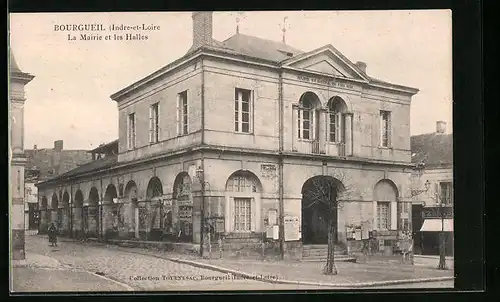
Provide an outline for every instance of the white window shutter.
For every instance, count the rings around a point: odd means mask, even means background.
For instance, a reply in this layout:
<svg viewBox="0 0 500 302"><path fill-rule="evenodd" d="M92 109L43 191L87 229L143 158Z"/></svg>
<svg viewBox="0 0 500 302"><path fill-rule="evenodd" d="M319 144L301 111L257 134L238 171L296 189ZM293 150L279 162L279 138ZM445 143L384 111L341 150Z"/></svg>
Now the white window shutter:
<svg viewBox="0 0 500 302"><path fill-rule="evenodd" d="M297 108L297 121L296 121L298 125L298 130L297 134L299 139L302 137L301 133L302 129L302 120L301 122L302 110L299 108Z"/></svg>
<svg viewBox="0 0 500 302"><path fill-rule="evenodd" d="M176 110L176 115L177 135L179 136L181 132L179 131L181 130L180 127L181 118L180 117L180 109L181 103L180 105L181 99L179 94L177 95Z"/></svg>
<svg viewBox="0 0 500 302"><path fill-rule="evenodd" d="M398 203L396 202L390 202L390 216L391 222L390 220L391 225L390 229L395 230L397 230L397 219L398 221L397 213L397 209Z"/></svg>
<svg viewBox="0 0 500 302"><path fill-rule="evenodd" d="M157 134L158 140L159 141L161 141L161 126L160 122L161 118L160 112L160 104L158 101L157 108L157 122L156 120L157 125L157 129L158 135Z"/></svg>
<svg viewBox="0 0 500 302"><path fill-rule="evenodd" d="M253 113L254 109L254 92L252 89L250 93L249 108L249 132L252 133L253 133L254 121L254 117Z"/></svg>
<svg viewBox="0 0 500 302"><path fill-rule="evenodd" d="M436 200L433 202L438 203L440 202L441 195L440 197L439 186L439 182L435 182L434 185L434 196Z"/></svg>
<svg viewBox="0 0 500 302"><path fill-rule="evenodd" d="M250 207L251 215L250 228L252 232L255 232L256 230L256 212L257 208L256 206L256 202L255 198L251 198Z"/></svg>
<svg viewBox="0 0 500 302"><path fill-rule="evenodd" d="M130 120L130 116L128 115L126 115L127 131L127 139L126 137L127 145L127 149L130 149L131 147L131 137Z"/></svg>
<svg viewBox="0 0 500 302"><path fill-rule="evenodd" d="M383 136L384 132L383 121L383 116L382 112L380 112L379 121L379 142L380 146L383 146Z"/></svg>
<svg viewBox="0 0 500 302"><path fill-rule="evenodd" d="M154 139L154 123L153 116L154 118L153 110L153 106L150 106L149 109L149 142L152 143L153 143Z"/></svg>
<svg viewBox="0 0 500 302"><path fill-rule="evenodd" d="M185 99L186 105L186 114L187 118L186 125L186 132L185 134L189 133L189 127L190 129L189 122L189 104L188 100L189 100L188 96L188 92L186 91L185 95L186 101Z"/></svg>
<svg viewBox="0 0 500 302"><path fill-rule="evenodd" d="M392 121L392 116L389 112L387 119L387 146L390 147L392 146L392 138L391 140L392 134L392 126L391 119Z"/></svg>

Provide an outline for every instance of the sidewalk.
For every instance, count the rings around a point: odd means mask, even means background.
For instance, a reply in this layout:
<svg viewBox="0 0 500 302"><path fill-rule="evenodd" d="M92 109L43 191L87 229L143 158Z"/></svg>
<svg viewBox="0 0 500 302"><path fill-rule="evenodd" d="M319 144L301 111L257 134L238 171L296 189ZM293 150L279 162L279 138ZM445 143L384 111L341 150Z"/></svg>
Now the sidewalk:
<svg viewBox="0 0 500 302"><path fill-rule="evenodd" d="M131 287L105 277L81 270L77 270L64 266L55 259L46 255L42 255L32 251L26 251L26 260L11 261L10 288L11 293L32 292L48 292L103 291L128 291L133 290Z"/></svg>
<svg viewBox="0 0 500 302"><path fill-rule="evenodd" d="M431 268L420 267L409 264L402 264L400 257L385 258L381 257L367 257L359 263L341 262L336 262L338 273L335 277L322 274L324 263L314 262L286 261L269 261L218 259L205 259L195 256L162 251L152 249L120 247L115 245L107 245L103 243L86 243L89 244L104 245L108 248L156 257L177 262L247 278L255 278L265 282L274 283L312 285L317 285L342 288L367 287L396 284L402 284L421 283L453 280L453 270L444 271ZM72 239L63 239L67 241Z"/></svg>

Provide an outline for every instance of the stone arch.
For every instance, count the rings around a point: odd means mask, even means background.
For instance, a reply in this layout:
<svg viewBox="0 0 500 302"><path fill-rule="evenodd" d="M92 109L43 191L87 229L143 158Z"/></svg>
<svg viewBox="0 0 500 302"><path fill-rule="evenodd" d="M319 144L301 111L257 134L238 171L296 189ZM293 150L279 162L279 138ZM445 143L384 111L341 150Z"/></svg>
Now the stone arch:
<svg viewBox="0 0 500 302"><path fill-rule="evenodd" d="M117 190L117 189L113 184L109 184L106 189L105 194L103 200L103 204L108 204L113 203L113 199L118 197Z"/></svg>
<svg viewBox="0 0 500 302"><path fill-rule="evenodd" d="M73 226L76 237L79 238L82 234L83 229L84 231L84 227L83 222L84 224L83 215L83 211L84 197L82 192L79 188L75 193L73 205Z"/></svg>
<svg viewBox="0 0 500 302"><path fill-rule="evenodd" d="M163 194L163 186L161 181L158 177L154 176L149 180L146 192L146 197L149 201L152 198L157 197L161 197Z"/></svg>
<svg viewBox="0 0 500 302"><path fill-rule="evenodd" d="M303 108L314 109L320 109L322 106L321 100L317 94L311 91L307 91L302 94L299 99L299 107Z"/></svg>
<svg viewBox="0 0 500 302"><path fill-rule="evenodd" d="M173 231L181 235L177 237L180 241L189 242L193 241L193 207L192 184L193 186L192 180L188 173L183 171L178 174L177 175L174 181L173 192L173 203L171 216L172 216L171 221L166 221L167 225L165 227L169 228L168 223L171 223L171 227Z"/></svg>
<svg viewBox="0 0 500 302"><path fill-rule="evenodd" d="M226 203L225 207L226 219L226 230L229 232L258 232L262 231L261 212L262 207L261 196L263 191L261 181L253 172L246 170L238 170L231 174L227 179L225 189Z"/></svg>
<svg viewBox="0 0 500 302"><path fill-rule="evenodd" d="M62 202L59 206L60 208L58 211L58 221L60 222L63 234L64 233L68 233L70 228L70 197L69 192L65 191L62 195Z"/></svg>
<svg viewBox="0 0 500 302"><path fill-rule="evenodd" d="M232 173L227 179L225 189L229 192L244 192L248 191L254 193L262 193L262 184L259 178L252 172L248 170L239 170Z"/></svg>
<svg viewBox="0 0 500 302"><path fill-rule="evenodd" d="M375 184L374 191L374 199L377 201L382 201L393 202L397 201L398 193L398 189L396 185L392 180L388 179L383 179L379 181Z"/></svg>
<svg viewBox="0 0 500 302"><path fill-rule="evenodd" d="M51 203L51 210L57 210L59 201L58 200L57 194L54 192L52 196Z"/></svg>
<svg viewBox="0 0 500 302"><path fill-rule="evenodd" d="M74 207L77 208L81 208L83 205L84 199L82 191L79 189L78 189L75 194L74 201Z"/></svg>
<svg viewBox="0 0 500 302"><path fill-rule="evenodd" d="M342 194L345 190L344 184L336 178L331 176L320 175L314 176L306 180L303 185L301 190L302 196L301 206L302 210L301 212L302 240L304 244L328 244L328 233L334 231L334 241L338 243L338 203ZM329 219L332 219L332 226L333 230L328 230L328 225ZM331 212L332 217L327 216Z"/></svg>
<svg viewBox="0 0 500 302"><path fill-rule="evenodd" d="M138 188L136 182L130 179L125 186L124 193L124 197L126 198L127 208L126 213L124 213L125 224L127 233L125 236L129 238L138 238L139 236L138 232L136 214L136 210L138 207Z"/></svg>
<svg viewBox="0 0 500 302"><path fill-rule="evenodd" d="M99 193L96 187L92 187L89 193L89 205L92 206L97 206L99 202Z"/></svg>
<svg viewBox="0 0 500 302"><path fill-rule="evenodd" d="M393 181L389 179L382 179L376 183L373 194L374 210L375 214L374 217L375 229L387 230L396 229L397 227L397 211L398 191L397 187Z"/></svg>
<svg viewBox="0 0 500 302"><path fill-rule="evenodd" d="M92 187L89 193L88 206L84 208L84 221L85 231L88 236L95 237L99 236L100 232L100 226L99 203L99 193L96 187Z"/></svg>
<svg viewBox="0 0 500 302"><path fill-rule="evenodd" d="M48 204L48 202L46 196L43 196L41 200L41 203L40 210L47 210Z"/></svg>

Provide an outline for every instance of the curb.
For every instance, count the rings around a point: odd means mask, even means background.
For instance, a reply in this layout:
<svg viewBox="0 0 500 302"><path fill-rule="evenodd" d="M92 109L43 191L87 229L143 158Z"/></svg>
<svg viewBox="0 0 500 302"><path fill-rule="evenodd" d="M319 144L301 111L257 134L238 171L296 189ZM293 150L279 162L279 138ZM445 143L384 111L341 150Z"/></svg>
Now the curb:
<svg viewBox="0 0 500 302"><path fill-rule="evenodd" d="M455 279L453 276L447 277L439 277L423 278L399 280L379 281L352 283L327 283L303 281L285 280L264 279L259 277L259 275L255 275L235 270L213 265L190 260L146 253L139 251L131 251L127 250L127 252L154 257L178 263L190 265L196 267L233 275L239 277L256 280L263 282L275 284L289 284L300 285L321 286L333 288L361 288L382 286L389 285L395 285L432 282L447 281L451 281ZM68 240L68 242L76 242L72 241Z"/></svg>

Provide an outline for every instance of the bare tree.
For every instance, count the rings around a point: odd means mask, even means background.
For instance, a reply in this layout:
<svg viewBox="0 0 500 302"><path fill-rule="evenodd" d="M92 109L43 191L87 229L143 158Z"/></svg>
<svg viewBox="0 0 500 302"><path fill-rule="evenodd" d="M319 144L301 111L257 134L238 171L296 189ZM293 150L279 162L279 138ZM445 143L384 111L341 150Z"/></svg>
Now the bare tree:
<svg viewBox="0 0 500 302"><path fill-rule="evenodd" d="M431 198L435 201L438 211L438 215L441 220L441 230L439 234L439 261L437 269L443 270L447 270L446 261L446 243L444 227L445 214L445 210L450 201L448 196L443 195L438 192L435 192L434 197Z"/></svg>
<svg viewBox="0 0 500 302"><path fill-rule="evenodd" d="M346 185L347 181L347 175L343 172L337 170L331 175L318 176L311 179L311 184L308 190L303 191L303 197L309 199L312 205L317 203L321 203L327 206L328 228L328 244L327 261L323 273L326 275L337 275L338 271L335 265L334 257L335 253L335 243L337 231L336 226L337 213L339 208L339 202L341 195L344 199L351 191L350 186Z"/></svg>

